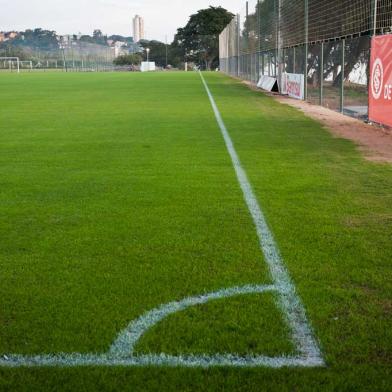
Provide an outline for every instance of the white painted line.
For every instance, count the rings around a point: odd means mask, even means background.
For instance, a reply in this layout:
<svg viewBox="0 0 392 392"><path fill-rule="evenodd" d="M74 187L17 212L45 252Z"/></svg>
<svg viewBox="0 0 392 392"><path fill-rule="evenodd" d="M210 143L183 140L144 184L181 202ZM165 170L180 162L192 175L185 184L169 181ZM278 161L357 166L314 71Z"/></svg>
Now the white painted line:
<svg viewBox="0 0 392 392"><path fill-rule="evenodd" d="M313 333L306 316L304 308L296 292L295 288L285 267L272 233L267 224L266 220L239 158L215 101L202 73L200 71L200 76L207 93L233 165L247 205L254 222L260 243L260 246L269 268L274 285L278 286L279 294L279 300L280 306L292 330L296 345L301 353L308 361L316 366L323 365L324 363L320 349L314 337Z"/></svg>
<svg viewBox="0 0 392 392"><path fill-rule="evenodd" d="M10 368L33 367L89 367L93 366L114 367L136 367L155 366L197 368L226 367L245 368L267 367L276 369L290 367L314 367L315 365L306 359L299 357L286 357L282 356L278 357L248 356L243 357L234 355L216 355L210 356L206 355L198 356L172 356L164 354L156 355L145 355L136 357L122 358L112 357L106 354L101 355L79 354L59 354L55 355L25 356L13 355L7 360L0 360L0 367Z"/></svg>

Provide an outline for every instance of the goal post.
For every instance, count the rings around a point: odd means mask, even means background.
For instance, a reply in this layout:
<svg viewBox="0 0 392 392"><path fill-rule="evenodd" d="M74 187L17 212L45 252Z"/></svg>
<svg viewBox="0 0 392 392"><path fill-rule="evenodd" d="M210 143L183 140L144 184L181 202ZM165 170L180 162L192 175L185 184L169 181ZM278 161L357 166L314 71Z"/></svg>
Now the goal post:
<svg viewBox="0 0 392 392"><path fill-rule="evenodd" d="M16 62L17 66L17 72L20 73L20 61L19 57L0 57L0 61L9 62L10 68L12 71L12 63L15 62Z"/></svg>
<svg viewBox="0 0 392 392"><path fill-rule="evenodd" d="M32 71L33 69L33 62L29 60L27 61L19 61L20 67L22 70L23 66L25 66Z"/></svg>

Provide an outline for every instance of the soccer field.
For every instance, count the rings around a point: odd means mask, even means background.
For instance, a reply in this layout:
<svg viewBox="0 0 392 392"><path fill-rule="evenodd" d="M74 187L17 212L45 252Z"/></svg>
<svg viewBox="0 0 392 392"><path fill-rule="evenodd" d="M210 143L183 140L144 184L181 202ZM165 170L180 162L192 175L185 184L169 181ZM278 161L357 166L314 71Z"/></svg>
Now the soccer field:
<svg viewBox="0 0 392 392"><path fill-rule="evenodd" d="M0 75L0 390L53 391L99 390L160 391L217 390L240 391L388 390L392 381L392 166L366 162L352 142L332 137L326 129L299 112L218 73L199 73L105 74L46 74Z"/></svg>

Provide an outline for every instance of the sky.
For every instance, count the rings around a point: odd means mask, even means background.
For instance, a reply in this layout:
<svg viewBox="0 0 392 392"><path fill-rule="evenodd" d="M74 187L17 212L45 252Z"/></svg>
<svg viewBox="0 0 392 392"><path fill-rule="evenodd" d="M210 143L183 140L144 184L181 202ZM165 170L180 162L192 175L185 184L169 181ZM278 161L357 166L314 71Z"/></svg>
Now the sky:
<svg viewBox="0 0 392 392"><path fill-rule="evenodd" d="M234 13L238 12L244 2L243 0L110 0L0 0L0 31L8 31L12 30L21 31L30 28L40 27L45 29L54 30L59 34L92 34L93 29L101 29L106 35L117 34L128 36L132 36L132 19L135 14L143 16L145 20L146 38L160 40L164 42L166 38L171 42L178 27L184 26L191 14L210 5L223 7Z"/></svg>

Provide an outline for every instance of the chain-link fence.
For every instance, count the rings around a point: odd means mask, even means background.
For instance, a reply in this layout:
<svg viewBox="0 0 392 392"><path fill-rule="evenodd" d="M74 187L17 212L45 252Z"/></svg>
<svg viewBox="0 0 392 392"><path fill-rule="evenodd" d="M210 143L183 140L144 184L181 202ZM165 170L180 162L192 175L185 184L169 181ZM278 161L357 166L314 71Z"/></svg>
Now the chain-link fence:
<svg viewBox="0 0 392 392"><path fill-rule="evenodd" d="M72 41L68 44L61 43L60 47L61 55L62 55L63 65L66 71L111 71L114 67L113 63L115 56L113 48L107 46L78 41Z"/></svg>
<svg viewBox="0 0 392 392"><path fill-rule="evenodd" d="M15 52L14 47L14 56L19 58L20 72L46 71L48 70L52 71L71 72L111 71L122 67L115 67L113 63L115 56L114 48L108 46L85 42L78 40L64 40L59 42L58 48L44 51L42 49L24 46ZM4 71L17 72L17 67L16 60L0 60L0 71ZM0 58L7 55L6 49L3 54L0 50Z"/></svg>
<svg viewBox="0 0 392 392"><path fill-rule="evenodd" d="M386 34L392 32L392 0L254 0L246 2L240 12L223 31L220 36L220 67L223 72L254 83L264 76L275 78L281 91L285 74L301 74L304 78L304 99L357 117L366 118L368 111L368 82L371 35Z"/></svg>

